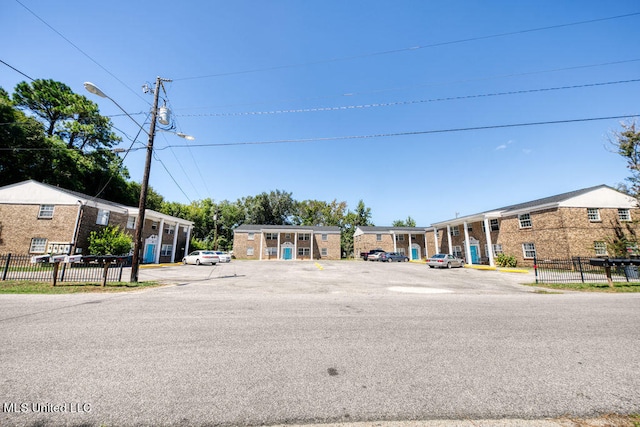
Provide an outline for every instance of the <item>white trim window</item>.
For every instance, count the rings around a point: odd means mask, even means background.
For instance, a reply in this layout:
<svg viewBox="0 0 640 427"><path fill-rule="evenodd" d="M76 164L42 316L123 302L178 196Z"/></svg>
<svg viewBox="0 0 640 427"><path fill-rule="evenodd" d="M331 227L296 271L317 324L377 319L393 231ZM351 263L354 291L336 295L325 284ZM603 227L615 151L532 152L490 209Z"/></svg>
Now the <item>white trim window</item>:
<svg viewBox="0 0 640 427"><path fill-rule="evenodd" d="M156 230L158 227L158 223L157 221L153 221L152 224L151 228L153 229L151 230Z"/></svg>
<svg viewBox="0 0 640 427"><path fill-rule="evenodd" d="M310 239L310 234L308 233L302 233L298 235L298 240L301 241L309 241Z"/></svg>
<svg viewBox="0 0 640 427"><path fill-rule="evenodd" d="M38 216L39 219L49 219L53 218L54 210L54 205L40 205Z"/></svg>
<svg viewBox="0 0 640 427"><path fill-rule="evenodd" d="M268 256L277 256L278 252L278 248L276 247L266 247L265 250L265 254Z"/></svg>
<svg viewBox="0 0 640 427"><path fill-rule="evenodd" d="M629 209L618 209L618 217L620 221L626 222L631 221L631 218Z"/></svg>
<svg viewBox="0 0 640 427"><path fill-rule="evenodd" d="M459 226L456 225L456 226L451 227L451 236L458 236L460 235Z"/></svg>
<svg viewBox="0 0 640 427"><path fill-rule="evenodd" d="M502 244L493 244L492 247L493 252L493 256L496 256L504 253L503 251ZM488 253L488 245L486 244L484 245L485 253Z"/></svg>
<svg viewBox="0 0 640 427"><path fill-rule="evenodd" d="M376 234L376 241L382 241L382 234Z"/></svg>
<svg viewBox="0 0 640 427"><path fill-rule="evenodd" d="M310 256L310 248L302 247L300 248L298 248L298 256Z"/></svg>
<svg viewBox="0 0 640 427"><path fill-rule="evenodd" d="M595 241L594 244L595 255L598 256L606 256L607 254L607 249L606 242L602 241Z"/></svg>
<svg viewBox="0 0 640 427"><path fill-rule="evenodd" d="M405 236L402 234L398 234L400 235L395 235L395 240L398 241L403 241L405 240Z"/></svg>
<svg viewBox="0 0 640 427"><path fill-rule="evenodd" d="M452 255L458 258L462 258L462 250L461 246L453 246L453 253Z"/></svg>
<svg viewBox="0 0 640 427"><path fill-rule="evenodd" d="M247 240L253 241L255 238L255 233L250 232L250 233L247 234Z"/></svg>
<svg viewBox="0 0 640 427"><path fill-rule="evenodd" d="M321 248L321 256L323 257L327 257L328 255L328 249L326 248Z"/></svg>
<svg viewBox="0 0 640 427"><path fill-rule="evenodd" d="M167 227L165 229L165 233L171 235L175 233L175 225L167 225Z"/></svg>
<svg viewBox="0 0 640 427"><path fill-rule="evenodd" d="M163 244L161 248L161 256L172 256L173 246L172 244Z"/></svg>
<svg viewBox="0 0 640 427"><path fill-rule="evenodd" d="M46 238L32 238L31 241L29 253L45 253L46 246L47 240Z"/></svg>
<svg viewBox="0 0 640 427"><path fill-rule="evenodd" d="M587 208L587 215L590 222L597 222L601 221L599 210L598 208Z"/></svg>
<svg viewBox="0 0 640 427"><path fill-rule="evenodd" d="M520 226L520 228L531 228L532 226L532 222L531 217L529 213L524 213L526 214L522 214L518 215L519 222Z"/></svg>
<svg viewBox="0 0 640 427"><path fill-rule="evenodd" d="M523 251L523 255L525 259L532 259L536 257L536 253L535 244L533 243L523 243L522 245Z"/></svg>
<svg viewBox="0 0 640 427"><path fill-rule="evenodd" d="M129 216L127 220L127 223L126 228L129 229L134 229L135 227L136 221L136 217L134 216Z"/></svg>
<svg viewBox="0 0 640 427"><path fill-rule="evenodd" d="M266 233L265 234L265 240L277 240L278 238L278 233L272 233L268 232Z"/></svg>
<svg viewBox="0 0 640 427"><path fill-rule="evenodd" d="M109 224L110 211L109 210L99 209L96 221L96 224L101 225L105 225L105 226Z"/></svg>
<svg viewBox="0 0 640 427"><path fill-rule="evenodd" d="M247 247L247 253L246 251L247 256L253 256L254 254L254 248L252 247Z"/></svg>
<svg viewBox="0 0 640 427"><path fill-rule="evenodd" d="M325 234L321 234L321 240L324 241L328 241L328 234L324 233Z"/></svg>
<svg viewBox="0 0 640 427"><path fill-rule="evenodd" d="M500 228L498 219L490 219L490 231L499 231Z"/></svg>

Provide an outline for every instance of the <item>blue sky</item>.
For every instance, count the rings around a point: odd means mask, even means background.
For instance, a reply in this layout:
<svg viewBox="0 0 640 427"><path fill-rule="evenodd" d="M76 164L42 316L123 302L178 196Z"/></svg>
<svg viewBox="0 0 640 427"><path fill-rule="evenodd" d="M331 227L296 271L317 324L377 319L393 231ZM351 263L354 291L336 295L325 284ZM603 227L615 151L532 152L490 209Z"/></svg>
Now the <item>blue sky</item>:
<svg viewBox="0 0 640 427"><path fill-rule="evenodd" d="M374 223L381 226L411 216L422 226L455 217L595 185L621 183L628 175L624 160L608 148L608 139L620 126L620 119L510 127L497 126L631 115L640 114L640 83L623 81L640 79L640 4L636 1L455 1L399 0L147 1L88 2L84 1L5 0L0 7L0 24L4 37L0 59L32 78L56 79L96 102L105 116L122 113L111 101L86 93L82 82L92 81L142 124L153 100L140 89L144 83L152 85L157 75L174 80L165 85L177 130L197 137L192 143L162 131L155 138L156 154L149 183L168 200L184 203L209 197L219 202L277 189L293 193L293 198L346 201L352 210L361 198L372 210ZM122 148L128 148L138 129L125 115L111 118L123 137ZM133 180L141 181L145 150L132 151L124 160ZM0 85L10 92L25 77L0 62ZM143 134L133 147L142 147L147 140ZM583 87L539 91L572 86Z"/></svg>

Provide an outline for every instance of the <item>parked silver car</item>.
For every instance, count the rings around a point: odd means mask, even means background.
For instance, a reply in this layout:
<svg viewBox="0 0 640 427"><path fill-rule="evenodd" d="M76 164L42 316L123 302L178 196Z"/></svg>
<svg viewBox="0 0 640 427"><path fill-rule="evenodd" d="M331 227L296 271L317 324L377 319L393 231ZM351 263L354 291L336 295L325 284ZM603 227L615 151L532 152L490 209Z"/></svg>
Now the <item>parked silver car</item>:
<svg viewBox="0 0 640 427"><path fill-rule="evenodd" d="M214 253L218 255L219 259L219 262L223 263L227 263L231 261L231 255L221 251L214 251Z"/></svg>
<svg viewBox="0 0 640 427"><path fill-rule="evenodd" d="M197 265L204 264L209 264L213 265L217 264L220 260L219 256L215 252L211 251L203 250L197 250L192 252L183 258L183 264L193 264Z"/></svg>
<svg viewBox="0 0 640 427"><path fill-rule="evenodd" d="M394 262L408 262L409 258L405 255L401 253L395 252L386 252L379 256L379 261Z"/></svg>
<svg viewBox="0 0 640 427"><path fill-rule="evenodd" d="M461 259L449 254L436 254L427 260L427 265L431 268L439 267L440 268L464 267L465 262Z"/></svg>

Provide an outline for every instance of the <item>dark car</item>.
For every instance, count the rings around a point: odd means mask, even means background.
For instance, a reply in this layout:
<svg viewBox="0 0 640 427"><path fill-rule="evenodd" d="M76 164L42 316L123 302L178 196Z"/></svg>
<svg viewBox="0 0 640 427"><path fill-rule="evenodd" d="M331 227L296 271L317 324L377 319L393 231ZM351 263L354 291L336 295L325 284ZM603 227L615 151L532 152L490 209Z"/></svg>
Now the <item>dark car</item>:
<svg viewBox="0 0 640 427"><path fill-rule="evenodd" d="M395 252L387 252L379 256L379 261L394 262L408 262L409 258L405 255L401 253Z"/></svg>

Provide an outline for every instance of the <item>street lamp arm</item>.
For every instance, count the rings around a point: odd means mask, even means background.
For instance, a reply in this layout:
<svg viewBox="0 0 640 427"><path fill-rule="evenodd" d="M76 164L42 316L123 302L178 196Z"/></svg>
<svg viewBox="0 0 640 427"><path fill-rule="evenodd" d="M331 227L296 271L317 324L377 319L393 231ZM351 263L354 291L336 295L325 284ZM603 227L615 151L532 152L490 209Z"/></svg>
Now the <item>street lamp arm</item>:
<svg viewBox="0 0 640 427"><path fill-rule="evenodd" d="M146 134L148 135L148 133L141 124L140 124L121 106L112 98L104 93L104 92L91 82L84 82L84 86L87 91L98 96L109 99L112 102L128 117Z"/></svg>

